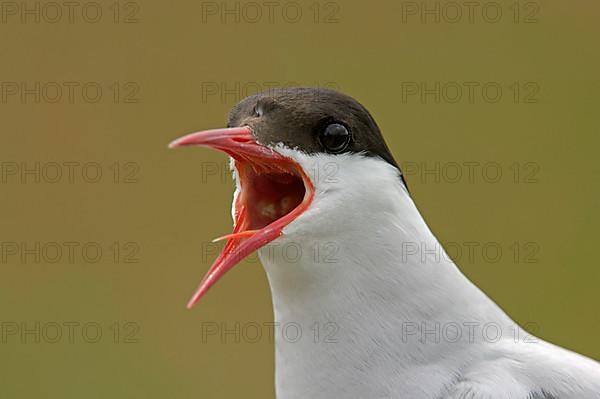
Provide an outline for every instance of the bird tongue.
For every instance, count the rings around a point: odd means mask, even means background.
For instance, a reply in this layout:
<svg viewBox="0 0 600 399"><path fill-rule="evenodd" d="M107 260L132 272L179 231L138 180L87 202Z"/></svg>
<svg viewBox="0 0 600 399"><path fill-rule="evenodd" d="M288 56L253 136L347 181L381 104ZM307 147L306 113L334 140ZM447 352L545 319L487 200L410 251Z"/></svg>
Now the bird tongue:
<svg viewBox="0 0 600 399"><path fill-rule="evenodd" d="M256 142L248 126L232 128L210 130L187 135L172 142L170 148L185 146L202 146L221 150L234 158L240 186L240 190L235 200L234 215L234 232L218 238L213 242L227 240L223 249L202 280L196 292L188 304L189 309L227 272L251 253L279 237L284 227L290 223L308 208L314 195L314 188L310 180L296 162ZM282 195L280 191L289 186L291 195ZM302 185L302 191L299 190L298 184Z"/></svg>

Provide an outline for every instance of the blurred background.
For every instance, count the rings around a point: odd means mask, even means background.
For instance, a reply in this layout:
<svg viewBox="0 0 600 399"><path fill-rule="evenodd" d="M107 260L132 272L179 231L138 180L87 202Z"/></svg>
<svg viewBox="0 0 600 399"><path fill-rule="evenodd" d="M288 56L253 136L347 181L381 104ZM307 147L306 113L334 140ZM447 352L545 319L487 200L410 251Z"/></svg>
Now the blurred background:
<svg viewBox="0 0 600 399"><path fill-rule="evenodd" d="M185 133L225 125L227 112L241 97L276 86L307 85L334 88L357 98L373 113L404 172L413 196L428 223L467 276L499 303L514 319L542 338L600 360L598 301L600 278L597 257L600 188L598 180L599 3L586 1L474 2L335 2L307 1L265 3L180 1L176 4L153 2L2 2L0 18L1 221L0 238L0 396L7 398L152 398L273 397L273 345L264 326L258 339L251 328L273 321L267 280L255 256L226 276L191 312L184 306L219 250L209 240L231 231L230 210L232 187L223 154L201 149L167 151L167 142Z"/></svg>

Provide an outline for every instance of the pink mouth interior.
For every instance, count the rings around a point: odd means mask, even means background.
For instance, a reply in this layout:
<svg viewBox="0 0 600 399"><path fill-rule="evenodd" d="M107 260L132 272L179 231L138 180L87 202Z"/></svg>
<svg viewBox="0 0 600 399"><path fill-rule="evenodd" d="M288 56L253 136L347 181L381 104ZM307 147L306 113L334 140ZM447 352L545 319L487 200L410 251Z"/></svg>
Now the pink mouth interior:
<svg viewBox="0 0 600 399"><path fill-rule="evenodd" d="M193 145L208 147L223 151L234 159L239 181L239 191L234 204L234 232L217 238L213 242L227 240L225 246L202 280L196 292L188 304L188 309L192 307L223 275L251 253L283 235L283 229L307 210L312 202L315 192L313 183L297 162L276 152L271 148L257 144L248 125L234 128L216 129L189 134L172 142L170 148Z"/></svg>
<svg viewBox="0 0 600 399"><path fill-rule="evenodd" d="M240 174L242 190L240 199L247 209L247 224L246 229L253 230L258 230L263 228L287 215L301 204L305 197L306 189L302 177L292 168L280 171L272 170L256 170L247 164L243 165L238 166L246 169Z"/></svg>

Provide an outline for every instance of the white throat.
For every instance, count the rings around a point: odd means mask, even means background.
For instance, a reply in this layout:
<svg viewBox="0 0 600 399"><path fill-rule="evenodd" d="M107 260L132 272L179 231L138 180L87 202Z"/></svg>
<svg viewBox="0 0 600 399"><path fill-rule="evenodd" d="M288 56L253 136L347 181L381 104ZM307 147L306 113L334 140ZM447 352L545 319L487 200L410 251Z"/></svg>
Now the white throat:
<svg viewBox="0 0 600 399"><path fill-rule="evenodd" d="M281 330L276 341L276 373L278 398L312 397L393 397L400 387L410 398L420 398L425 391L440 392L450 381L430 379L430 374L436 372L432 362L445 352L466 350L466 345L455 344L445 349L419 344L420 334L406 334L424 323L487 322L489 317L507 326L511 321L499 308L464 277L445 253L425 223L403 185L397 169L380 159L356 155L309 155L279 147L280 152L295 159L310 175L316 188L314 202L306 212L284 229L284 236L258 251L272 289L275 320ZM422 387L423 380L433 381L430 387ZM451 355L446 362L453 362Z"/></svg>

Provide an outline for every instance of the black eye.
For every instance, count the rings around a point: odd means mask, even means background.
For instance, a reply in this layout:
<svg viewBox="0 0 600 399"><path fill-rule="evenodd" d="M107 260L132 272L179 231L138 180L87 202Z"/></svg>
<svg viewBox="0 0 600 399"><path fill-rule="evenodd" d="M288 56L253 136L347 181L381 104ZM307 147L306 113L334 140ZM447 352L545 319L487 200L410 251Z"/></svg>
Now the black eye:
<svg viewBox="0 0 600 399"><path fill-rule="evenodd" d="M320 139L321 143L326 150L331 153L339 153L345 150L348 146L350 142L351 136L349 132L345 126L341 124L336 123L332 123L327 126L320 134Z"/></svg>
<svg viewBox="0 0 600 399"><path fill-rule="evenodd" d="M254 107L253 112L253 116L258 117L262 117L263 113L264 113L262 107L257 105L257 106Z"/></svg>

